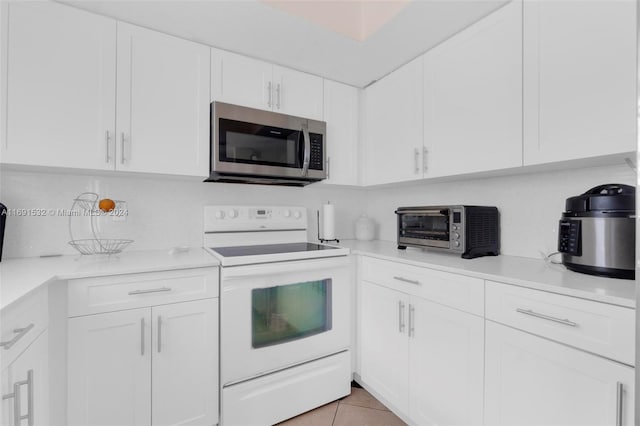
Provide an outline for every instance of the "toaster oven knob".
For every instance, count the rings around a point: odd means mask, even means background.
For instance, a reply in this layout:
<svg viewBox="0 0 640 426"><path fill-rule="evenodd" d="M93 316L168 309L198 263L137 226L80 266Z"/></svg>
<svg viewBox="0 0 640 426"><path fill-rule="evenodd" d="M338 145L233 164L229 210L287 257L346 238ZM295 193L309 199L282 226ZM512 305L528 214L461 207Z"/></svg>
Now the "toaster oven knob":
<svg viewBox="0 0 640 426"><path fill-rule="evenodd" d="M286 209L283 211L283 215L285 218L289 218L291 215L291 214L290 210Z"/></svg>
<svg viewBox="0 0 640 426"><path fill-rule="evenodd" d="M453 233L453 237L454 239L458 239L460 238L460 234L458 233Z"/></svg>
<svg viewBox="0 0 640 426"><path fill-rule="evenodd" d="M225 216L225 212L221 210L219 210L215 212L215 217L218 219L223 219Z"/></svg>
<svg viewBox="0 0 640 426"><path fill-rule="evenodd" d="M460 242L458 241L454 241L454 243L453 243L455 247L459 247L460 246Z"/></svg>
<svg viewBox="0 0 640 426"><path fill-rule="evenodd" d="M296 219L300 219L302 216L302 215L300 211L296 211L294 212L294 216Z"/></svg>
<svg viewBox="0 0 640 426"><path fill-rule="evenodd" d="M231 218L236 218L238 215L238 211L235 209L230 209L228 212L228 216Z"/></svg>

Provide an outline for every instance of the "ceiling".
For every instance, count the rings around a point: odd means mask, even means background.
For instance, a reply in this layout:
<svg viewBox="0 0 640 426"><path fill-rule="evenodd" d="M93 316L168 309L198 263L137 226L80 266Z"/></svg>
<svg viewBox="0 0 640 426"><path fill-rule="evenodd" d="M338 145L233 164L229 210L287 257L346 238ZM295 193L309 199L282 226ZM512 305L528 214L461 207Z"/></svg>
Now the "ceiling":
<svg viewBox="0 0 640 426"><path fill-rule="evenodd" d="M388 3L398 3L398 0L288 0L289 3L308 3L306 7L312 13L296 13L301 7L277 5L286 1L230 0L187 0L181 1L157 0L59 0L65 3L127 22L296 69L359 87L363 87L396 69L507 2L503 0L422 0L404 1L400 6L391 4L386 7L387 12L368 26L363 20L363 15ZM348 22L332 25L331 20L312 19L319 3L324 3L323 14L331 13L327 6L335 9L336 21L350 16L358 27L350 33ZM354 12L353 2L360 2L360 12ZM366 8L367 4L379 6Z"/></svg>

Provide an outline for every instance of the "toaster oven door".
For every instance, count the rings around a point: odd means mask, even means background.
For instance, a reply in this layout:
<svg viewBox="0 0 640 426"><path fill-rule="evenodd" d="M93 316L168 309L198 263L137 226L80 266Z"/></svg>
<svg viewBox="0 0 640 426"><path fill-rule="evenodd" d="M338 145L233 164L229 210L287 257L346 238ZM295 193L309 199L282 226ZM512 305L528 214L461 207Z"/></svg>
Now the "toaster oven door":
<svg viewBox="0 0 640 426"><path fill-rule="evenodd" d="M433 209L397 211L398 217L398 243L417 246L437 247L444 248L450 248L450 209L446 208Z"/></svg>

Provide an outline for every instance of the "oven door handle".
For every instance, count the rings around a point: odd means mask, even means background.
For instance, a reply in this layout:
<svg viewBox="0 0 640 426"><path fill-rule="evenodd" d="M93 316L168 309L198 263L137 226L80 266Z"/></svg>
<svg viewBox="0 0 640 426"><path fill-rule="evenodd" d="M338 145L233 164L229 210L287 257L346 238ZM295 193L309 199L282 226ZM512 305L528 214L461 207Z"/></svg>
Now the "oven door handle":
<svg viewBox="0 0 640 426"><path fill-rule="evenodd" d="M310 138L307 124L303 124L301 131L302 132L304 147L304 152L302 172L302 176L307 176L310 163Z"/></svg>

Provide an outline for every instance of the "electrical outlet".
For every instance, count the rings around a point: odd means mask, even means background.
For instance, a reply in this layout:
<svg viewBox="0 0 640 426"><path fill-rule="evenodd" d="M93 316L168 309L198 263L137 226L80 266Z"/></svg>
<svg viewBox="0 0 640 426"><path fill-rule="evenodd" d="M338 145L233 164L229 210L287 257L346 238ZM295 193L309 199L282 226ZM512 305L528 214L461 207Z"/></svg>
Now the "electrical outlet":
<svg viewBox="0 0 640 426"><path fill-rule="evenodd" d="M116 201L116 205L113 211L110 213L114 222L125 222L127 219L128 214L128 210L126 201Z"/></svg>

